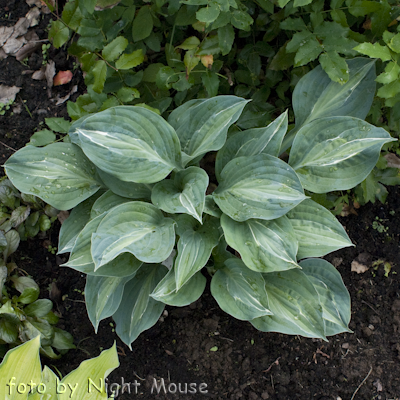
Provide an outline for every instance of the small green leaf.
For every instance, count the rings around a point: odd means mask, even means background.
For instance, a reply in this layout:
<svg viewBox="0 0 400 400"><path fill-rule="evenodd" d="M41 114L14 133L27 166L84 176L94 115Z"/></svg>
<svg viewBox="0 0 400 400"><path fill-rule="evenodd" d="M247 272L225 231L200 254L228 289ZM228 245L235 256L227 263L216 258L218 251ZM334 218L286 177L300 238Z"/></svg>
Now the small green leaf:
<svg viewBox="0 0 400 400"><path fill-rule="evenodd" d="M196 37L194 36L192 36L188 38L180 45L175 47L185 50L192 50L197 49L200 44L200 40Z"/></svg>
<svg viewBox="0 0 400 400"><path fill-rule="evenodd" d="M124 103L128 103L137 98L140 98L140 94L138 90L135 88L124 87L120 88L116 94L119 100L120 100Z"/></svg>
<svg viewBox="0 0 400 400"><path fill-rule="evenodd" d="M44 130L38 131L36 132L32 135L28 144L31 145L38 147L46 146L47 145L55 142L56 140L56 136L53 131L45 129Z"/></svg>
<svg viewBox="0 0 400 400"><path fill-rule="evenodd" d="M236 11L233 11L231 21L232 25L238 29L246 31L250 31L250 25L254 22L251 16L246 12L238 10L234 10Z"/></svg>
<svg viewBox="0 0 400 400"><path fill-rule="evenodd" d="M200 21L209 24L216 20L218 17L220 13L220 9L217 3L211 3L205 7L201 8L200 10L196 12L196 18Z"/></svg>
<svg viewBox="0 0 400 400"><path fill-rule="evenodd" d="M346 83L349 79L349 73L348 66L344 58L340 57L338 53L334 51L329 51L331 52L323 53L319 58L319 60L323 69L328 75L332 81L342 84Z"/></svg>
<svg viewBox="0 0 400 400"><path fill-rule="evenodd" d="M228 24L218 29L218 34L219 46L223 55L227 55L231 50L235 39L235 33L233 28L232 25Z"/></svg>
<svg viewBox="0 0 400 400"><path fill-rule="evenodd" d="M116 60L122 53L126 48L128 45L128 41L125 37L121 36L119 36L116 38L111 42L107 45L106 45L102 51L102 55L105 60L110 62Z"/></svg>
<svg viewBox="0 0 400 400"><path fill-rule="evenodd" d="M55 132L60 133L64 133L64 134L68 133L69 129L71 125L71 122L66 120L63 118L45 118L45 122L48 127Z"/></svg>
<svg viewBox="0 0 400 400"><path fill-rule="evenodd" d="M381 73L376 79L377 82L384 84L388 84L393 82L399 79L400 77L400 65L395 62L392 61L387 64L385 68L385 72Z"/></svg>
<svg viewBox="0 0 400 400"><path fill-rule="evenodd" d="M102 60L98 60L95 64L92 70L93 75L94 77L93 90L98 93L102 93L104 87L105 79L106 81L107 66L106 62Z"/></svg>
<svg viewBox="0 0 400 400"><path fill-rule="evenodd" d="M143 49L138 49L129 54L122 54L117 61L116 60L115 66L117 69L126 70L133 68L141 64L144 60L144 56L142 50Z"/></svg>
<svg viewBox="0 0 400 400"><path fill-rule="evenodd" d="M213 97L217 96L218 92L219 84L219 78L216 73L213 72L209 70L208 70L203 74L201 75L202 81L203 84L207 91L208 97Z"/></svg>
<svg viewBox="0 0 400 400"><path fill-rule="evenodd" d="M53 45L55 48L59 48L68 41L69 37L69 28L60 20L52 20L51 23L51 27L49 31L49 38L53 39Z"/></svg>
<svg viewBox="0 0 400 400"><path fill-rule="evenodd" d="M134 42L142 40L148 37L151 33L153 29L153 20L150 7L147 5L141 7L132 24L132 35Z"/></svg>

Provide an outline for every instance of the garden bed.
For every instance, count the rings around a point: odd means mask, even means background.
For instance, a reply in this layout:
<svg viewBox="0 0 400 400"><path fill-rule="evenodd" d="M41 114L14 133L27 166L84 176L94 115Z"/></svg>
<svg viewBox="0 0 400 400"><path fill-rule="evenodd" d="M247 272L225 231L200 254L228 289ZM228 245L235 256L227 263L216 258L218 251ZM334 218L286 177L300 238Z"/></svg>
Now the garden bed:
<svg viewBox="0 0 400 400"><path fill-rule="evenodd" d="M56 312L61 316L59 327L73 334L78 349L70 351L59 360L41 360L54 366L64 375L76 368L84 359L94 357L117 341L121 365L108 379L109 383L131 382L131 393L119 394L120 399L192 398L239 399L396 399L400 398L400 259L399 251L400 191L398 187L390 188L386 204L370 203L341 220L355 246L331 254L325 258L337 267L352 298L352 320L349 327L354 332L331 337L328 343L315 339L259 332L248 323L236 320L220 310L209 290L209 278L205 293L200 300L187 307L181 308L166 307L166 313L155 326L141 335L132 345L132 351L118 339L111 319L102 322L96 335L87 315L83 295L85 280L83 275L71 269L58 266L66 261L65 256L57 256L48 251L49 244L57 247L58 223L46 236L23 242L14 257L18 266L32 275L41 288L41 297L53 300ZM44 119L50 117L67 117L66 103L56 106L54 98L66 96L76 84L80 90L73 97L85 90L79 70L74 71L74 78L69 84L51 89L50 98L46 82L33 80L27 70L37 70L42 64L43 56L41 46L30 56L26 66L10 56L0 62L0 84L21 87L13 106L0 119L0 159L2 163L16 150L23 147ZM30 9L25 3L7 1L7 11L2 3L0 9L1 25L11 26ZM50 48L47 58L55 61L57 71L73 68L73 60L68 58L64 51ZM167 391L169 384L188 384L188 394L150 393L155 381L158 386L163 378ZM47 16L35 29L40 39L46 38ZM350 271L354 260L370 269L360 274ZM196 388L196 394L190 394L189 388ZM169 390L174 391L176 385L170 385Z"/></svg>

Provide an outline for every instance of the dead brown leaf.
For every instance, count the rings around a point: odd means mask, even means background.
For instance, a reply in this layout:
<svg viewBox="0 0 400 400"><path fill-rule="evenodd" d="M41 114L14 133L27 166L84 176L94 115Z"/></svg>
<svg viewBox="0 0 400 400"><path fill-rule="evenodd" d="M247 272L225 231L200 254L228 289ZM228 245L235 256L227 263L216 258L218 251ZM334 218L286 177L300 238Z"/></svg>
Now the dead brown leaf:
<svg viewBox="0 0 400 400"><path fill-rule="evenodd" d="M53 80L53 84L54 86L58 86L63 85L68 83L72 80L73 74L70 70L66 70L68 71L59 71L56 75Z"/></svg>
<svg viewBox="0 0 400 400"><path fill-rule="evenodd" d="M368 270L368 267L366 265L362 264L357 261L354 260L351 264L351 272L355 272L359 274L364 273Z"/></svg>
<svg viewBox="0 0 400 400"><path fill-rule="evenodd" d="M49 99L51 96L51 89L53 85L53 80L55 73L55 62L51 60L46 64L45 75L47 83L47 92Z"/></svg>
<svg viewBox="0 0 400 400"><path fill-rule="evenodd" d="M0 85L0 103L6 104L10 102L10 101L14 101L17 93L22 89L16 86L9 87L4 85Z"/></svg>
<svg viewBox="0 0 400 400"><path fill-rule="evenodd" d="M57 218L61 224L62 225L65 220L69 217L69 212L67 211L62 211L57 214Z"/></svg>
<svg viewBox="0 0 400 400"><path fill-rule="evenodd" d="M66 102L70 97L70 96L78 91L78 86L76 85L74 85L70 92L65 96L63 97L57 96L56 101L56 106L60 105Z"/></svg>
<svg viewBox="0 0 400 400"><path fill-rule="evenodd" d="M44 66L42 66L40 70L35 71L32 75L32 79L37 80L42 80L46 79L45 72L46 67Z"/></svg>
<svg viewBox="0 0 400 400"><path fill-rule="evenodd" d="M395 154L391 153L389 153L384 156L384 157L387 161L387 167L392 168L400 168L400 158L398 158Z"/></svg>

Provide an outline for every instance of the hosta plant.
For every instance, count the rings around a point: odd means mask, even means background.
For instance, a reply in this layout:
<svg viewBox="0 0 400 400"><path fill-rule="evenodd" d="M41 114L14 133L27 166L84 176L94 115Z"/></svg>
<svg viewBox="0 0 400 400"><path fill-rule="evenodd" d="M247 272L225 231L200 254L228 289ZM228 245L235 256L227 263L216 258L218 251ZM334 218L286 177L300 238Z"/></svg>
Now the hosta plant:
<svg viewBox="0 0 400 400"><path fill-rule="evenodd" d="M1 392L6 400L62 400L71 399L104 400L108 399L105 378L115 369L119 366L119 362L115 343L112 348L105 350L97 357L85 361L63 378L58 377L51 369L45 366L42 371L39 355L39 350L41 345L39 335L29 341L7 352L0 366L0 382ZM110 388L114 388L114 392L117 396L120 390L113 383ZM111 395L110 399L116 397Z"/></svg>
<svg viewBox="0 0 400 400"><path fill-rule="evenodd" d="M351 244L346 232L330 212L310 199L307 194L349 189L364 180L377 162L382 145L393 140L387 132L364 121L373 99L375 73L374 62L360 58L349 61L349 81L343 85L331 81L320 66L301 78L294 92L293 105L297 125L288 133L287 112L265 127L236 132L228 130L239 117L248 100L231 96L192 100L175 109L166 120L144 107L118 106L76 121L69 132L72 143L55 143L43 148L26 147L13 155L5 164L7 175L21 191L37 195L58 209L74 209L60 231L59 251L72 253L66 265L87 274L85 294L89 317L96 329L102 319L112 316L116 323L116 332L129 346L142 332L156 323L166 304L176 306L188 305L200 297L207 282L201 270L206 266L212 275L210 291L222 309L238 319L249 321L259 330L323 338L348 330L350 315L350 298L339 274L331 264L318 257ZM289 146L291 154L287 163L278 157Z"/></svg>

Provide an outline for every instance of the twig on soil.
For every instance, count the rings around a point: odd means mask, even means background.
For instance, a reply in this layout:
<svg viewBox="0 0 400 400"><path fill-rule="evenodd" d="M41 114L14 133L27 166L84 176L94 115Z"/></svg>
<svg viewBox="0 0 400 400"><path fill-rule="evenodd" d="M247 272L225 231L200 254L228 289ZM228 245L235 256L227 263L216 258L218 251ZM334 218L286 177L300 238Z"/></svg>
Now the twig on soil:
<svg viewBox="0 0 400 400"><path fill-rule="evenodd" d="M137 375L135 371L133 371L133 374L139 379L143 381L144 381L146 380Z"/></svg>
<svg viewBox="0 0 400 400"><path fill-rule="evenodd" d="M9 146L1 141L0 142L1 144L10 149L14 151L14 152L18 151L13 148Z"/></svg>
<svg viewBox="0 0 400 400"><path fill-rule="evenodd" d="M369 307L378 315L380 315L380 313L375 310L370 304L363 300L361 302L365 304Z"/></svg>
<svg viewBox="0 0 400 400"><path fill-rule="evenodd" d="M353 394L350 400L353 400L356 394L361 387L366 381L371 373L373 369L371 366L370 370L367 375L357 388Z"/></svg>
<svg viewBox="0 0 400 400"><path fill-rule="evenodd" d="M271 364L268 369L267 369L261 372L265 373L269 372L273 365L276 364L274 365L279 365L279 360L281 357L281 356L279 357L272 363Z"/></svg>
<svg viewBox="0 0 400 400"><path fill-rule="evenodd" d="M225 337L219 336L220 340L221 339L227 340L233 342L235 341L231 339Z"/></svg>

